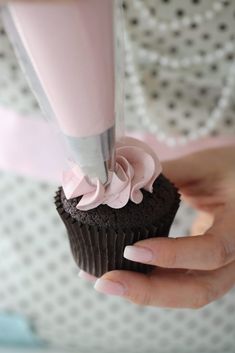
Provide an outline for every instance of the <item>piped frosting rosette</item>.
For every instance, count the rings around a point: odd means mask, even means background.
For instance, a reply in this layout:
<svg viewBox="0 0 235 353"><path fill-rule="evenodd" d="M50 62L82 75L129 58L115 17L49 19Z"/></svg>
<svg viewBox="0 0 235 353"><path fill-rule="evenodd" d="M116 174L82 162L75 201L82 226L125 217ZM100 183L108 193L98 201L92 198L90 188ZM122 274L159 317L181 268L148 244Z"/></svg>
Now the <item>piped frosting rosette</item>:
<svg viewBox="0 0 235 353"><path fill-rule="evenodd" d="M114 172L112 172L109 185L104 186L98 178L89 179L82 171L78 165L71 161L71 169L63 173L63 179L62 184L65 195L67 199L81 197L77 207L79 210L86 211L95 208L101 204L105 204L112 208L118 209L124 207L130 200L136 204L142 203L143 197L142 189L152 193L154 180L159 176L162 171L161 165L154 151L146 144L136 139L128 137L123 137L116 145L116 163Z"/></svg>

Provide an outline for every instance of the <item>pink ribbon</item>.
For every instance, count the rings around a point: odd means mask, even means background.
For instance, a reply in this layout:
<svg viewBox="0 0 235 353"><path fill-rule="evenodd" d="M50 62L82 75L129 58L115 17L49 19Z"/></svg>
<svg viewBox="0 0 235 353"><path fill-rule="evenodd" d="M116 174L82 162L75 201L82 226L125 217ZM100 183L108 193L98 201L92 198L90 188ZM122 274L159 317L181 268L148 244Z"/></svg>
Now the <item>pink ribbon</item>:
<svg viewBox="0 0 235 353"><path fill-rule="evenodd" d="M22 175L51 182L61 183L62 172L66 167L66 155L62 138L57 132L53 130L49 123L40 116L24 116L16 113L12 110L0 107L0 169L13 172ZM158 142L152 134L135 133L131 136L141 139L152 147L157 153L160 160L171 159L179 157L186 154L205 149L235 144L235 136L224 136L213 138L206 138L190 143L185 146L169 147L162 143Z"/></svg>

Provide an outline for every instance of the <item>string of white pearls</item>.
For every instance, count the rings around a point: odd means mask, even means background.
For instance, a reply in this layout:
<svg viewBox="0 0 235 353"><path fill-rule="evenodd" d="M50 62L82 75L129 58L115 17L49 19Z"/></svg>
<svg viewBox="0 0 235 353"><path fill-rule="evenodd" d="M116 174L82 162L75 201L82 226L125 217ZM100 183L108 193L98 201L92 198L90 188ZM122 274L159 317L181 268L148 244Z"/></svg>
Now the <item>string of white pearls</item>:
<svg viewBox="0 0 235 353"><path fill-rule="evenodd" d="M212 4L211 9L207 10L203 13L199 14L195 14L191 17L184 16L179 20L174 20L167 22L159 19L152 15L150 9L146 6L142 0L136 0L132 2L142 21L150 28L154 29L158 29L162 33L170 31L175 31L186 28L194 24L199 25L210 20L214 19L216 15L220 13L224 8L224 0L216 1Z"/></svg>
<svg viewBox="0 0 235 353"><path fill-rule="evenodd" d="M227 78L226 83L222 89L220 98L216 106L206 121L204 126L197 129L197 131L190 132L187 136L177 136L179 137L170 136L162 130L163 129L154 122L153 124L148 117L149 115L144 97L144 93L141 85L139 77L136 70L133 57L133 53L130 41L127 36L126 41L126 68L130 76L129 81L132 86L133 95L134 94L138 103L137 110L137 114L141 120L143 126L155 134L159 141L163 142L170 146L183 145L187 143L209 135L209 134L217 125L219 121L223 118L225 111L228 107L230 103L230 100L234 92L235 88L235 60L232 64L229 70Z"/></svg>
<svg viewBox="0 0 235 353"><path fill-rule="evenodd" d="M204 64L211 64L222 59L230 53L234 52L235 48L235 43L231 41L228 41L223 48L217 50L212 53L205 54L204 56L197 54L191 57L186 57L178 59L175 58L173 59L168 56L162 55L154 51L142 48L135 45L135 51L138 56L140 61L145 63L147 62L156 63L164 67L168 67L172 69L179 69L184 68L182 69L188 68L192 66Z"/></svg>

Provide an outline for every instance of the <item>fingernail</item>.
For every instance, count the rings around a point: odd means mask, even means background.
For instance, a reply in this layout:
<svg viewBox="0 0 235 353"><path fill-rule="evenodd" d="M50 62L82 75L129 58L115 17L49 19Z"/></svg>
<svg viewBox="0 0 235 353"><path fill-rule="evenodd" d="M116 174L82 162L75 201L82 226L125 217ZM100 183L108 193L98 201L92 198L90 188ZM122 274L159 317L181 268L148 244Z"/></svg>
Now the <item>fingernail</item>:
<svg viewBox="0 0 235 353"><path fill-rule="evenodd" d="M152 261L153 257L153 253L151 250L138 246L126 246L124 252L124 257L127 259L138 262L145 263L149 263Z"/></svg>
<svg viewBox="0 0 235 353"><path fill-rule="evenodd" d="M82 270L80 270L80 272L78 274L79 278L90 281L91 282L95 282L97 279L95 276L91 275L88 273Z"/></svg>
<svg viewBox="0 0 235 353"><path fill-rule="evenodd" d="M125 292L125 287L120 283L104 279L98 279L95 284L94 289L99 292L110 295L123 296Z"/></svg>

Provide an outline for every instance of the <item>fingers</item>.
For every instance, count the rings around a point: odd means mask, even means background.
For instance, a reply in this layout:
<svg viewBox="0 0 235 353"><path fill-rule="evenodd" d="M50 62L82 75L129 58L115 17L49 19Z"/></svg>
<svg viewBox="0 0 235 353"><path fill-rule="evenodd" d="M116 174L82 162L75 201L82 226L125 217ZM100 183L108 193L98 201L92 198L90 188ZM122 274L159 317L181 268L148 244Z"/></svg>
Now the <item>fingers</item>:
<svg viewBox="0 0 235 353"><path fill-rule="evenodd" d="M229 240L234 246L226 246L226 240L210 233L207 234L193 237L173 238L153 238L141 241L132 246L126 246L124 253L124 257L130 260L147 264L158 266L165 268L183 268L201 270L211 270L219 268L234 260L235 260L235 244L234 238Z"/></svg>
<svg viewBox="0 0 235 353"><path fill-rule="evenodd" d="M196 189L199 181L211 179L214 180L220 175L223 170L222 164L225 159L223 149L209 149L191 154L181 158L164 162L162 163L163 169L163 173L179 187L186 186Z"/></svg>
<svg viewBox="0 0 235 353"><path fill-rule="evenodd" d="M185 167L185 163L184 159L174 159L176 160L172 160L164 162L165 161L162 162L163 174L169 179L173 182L179 187L180 186L184 183L186 179L183 170L184 172L185 168L183 168L182 169L183 163Z"/></svg>
<svg viewBox="0 0 235 353"><path fill-rule="evenodd" d="M191 235L197 235L205 233L212 225L213 223L213 215L209 213L203 212L199 212L192 225L191 230Z"/></svg>
<svg viewBox="0 0 235 353"><path fill-rule="evenodd" d="M152 265L157 266L162 268L177 269L206 270L213 270L218 269L234 261L235 261L235 228L233 207L229 206L215 216L215 220L213 225L206 234L191 237L171 238L152 238L140 241L131 246L126 247L123 256L129 260ZM80 276L87 279L88 275L82 272ZM89 275L89 278L95 280L95 278Z"/></svg>
<svg viewBox="0 0 235 353"><path fill-rule="evenodd" d="M124 271L113 271L106 274L96 282L95 289L100 292L107 294L116 295L123 297L138 305L163 307L170 308L200 308L221 297L235 284L235 262L218 270L209 272L195 271L189 271L185 273L173 273L161 271L156 274L152 274L148 276L132 272Z"/></svg>
<svg viewBox="0 0 235 353"><path fill-rule="evenodd" d="M212 226L205 234L191 237L171 238L153 238L140 241L131 246L126 247L123 256L129 260L157 266L164 268L178 269L177 268L197 270L213 270L218 269L234 261L235 261L235 233L234 210L234 205L231 203L218 210L214 216L214 222Z"/></svg>
<svg viewBox="0 0 235 353"><path fill-rule="evenodd" d="M202 172L203 168L196 168L197 163L197 159L194 154L178 159L172 160L165 162L162 163L163 170L163 174L167 177L179 187L180 187L185 184L190 182L190 184L192 184L202 177Z"/></svg>

